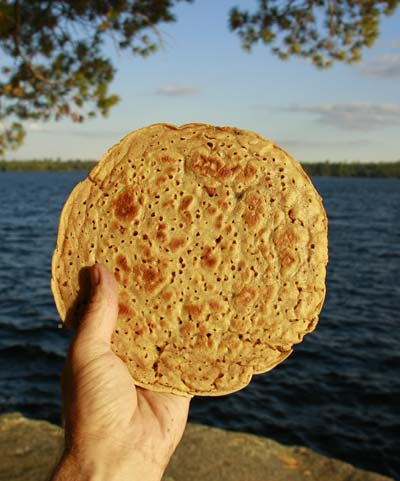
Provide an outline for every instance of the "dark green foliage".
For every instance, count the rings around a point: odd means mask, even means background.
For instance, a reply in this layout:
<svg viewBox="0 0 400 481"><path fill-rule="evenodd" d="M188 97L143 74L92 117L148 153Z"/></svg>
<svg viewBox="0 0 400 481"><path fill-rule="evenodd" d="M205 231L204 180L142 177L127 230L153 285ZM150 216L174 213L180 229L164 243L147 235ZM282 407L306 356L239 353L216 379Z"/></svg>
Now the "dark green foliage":
<svg viewBox="0 0 400 481"><path fill-rule="evenodd" d="M233 8L230 13L230 28L238 33L242 41L242 46L249 51L255 43L261 42L272 45L272 51L283 60L295 55L310 59L317 66L321 68L330 66L335 61L342 61L352 63L361 60L361 48L366 47L371 47L379 35L380 15L391 15L398 5L400 0L258 0L258 7L254 14L238 8Z"/></svg>
<svg viewBox="0 0 400 481"><path fill-rule="evenodd" d="M326 162L308 163L302 163L302 166L309 176L323 176L346 177L371 177L394 178L400 178L400 161L394 162L358 163L360 162L346 163L342 162L338 163L331 163L327 161Z"/></svg>
<svg viewBox="0 0 400 481"><path fill-rule="evenodd" d="M156 28L159 23L175 21L172 10L176 3L189 0L51 0L0 0L0 48L2 52L0 85L0 155L7 148L15 148L22 143L25 133L21 123L28 120L58 120L67 116L77 123L99 114L106 116L110 108L118 102L118 96L109 93L109 86L114 76L115 70L110 59L104 55L103 48L106 40L110 39L117 48L128 49L134 54L145 56L155 51L160 43L160 36Z"/></svg>
<svg viewBox="0 0 400 481"><path fill-rule="evenodd" d="M327 176L350 177L372 177L395 178L400 178L400 161L395 162L367 163L332 163L328 162L308 163L302 163L303 169L311 176ZM0 161L0 172L9 171L88 171L94 167L97 161L70 160L66 161L40 160L14 161L3 161Z"/></svg>

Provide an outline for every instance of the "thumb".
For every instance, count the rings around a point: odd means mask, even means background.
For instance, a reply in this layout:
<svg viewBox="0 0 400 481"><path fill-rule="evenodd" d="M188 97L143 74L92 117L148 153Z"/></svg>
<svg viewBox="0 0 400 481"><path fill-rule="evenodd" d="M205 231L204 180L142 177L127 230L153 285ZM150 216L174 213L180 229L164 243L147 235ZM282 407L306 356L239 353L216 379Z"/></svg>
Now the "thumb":
<svg viewBox="0 0 400 481"><path fill-rule="evenodd" d="M97 342L110 344L112 333L117 319L118 311L118 285L113 276L104 265L96 264L90 268L91 298L85 313L80 321L77 331L76 337L76 341L83 338L90 343Z"/></svg>

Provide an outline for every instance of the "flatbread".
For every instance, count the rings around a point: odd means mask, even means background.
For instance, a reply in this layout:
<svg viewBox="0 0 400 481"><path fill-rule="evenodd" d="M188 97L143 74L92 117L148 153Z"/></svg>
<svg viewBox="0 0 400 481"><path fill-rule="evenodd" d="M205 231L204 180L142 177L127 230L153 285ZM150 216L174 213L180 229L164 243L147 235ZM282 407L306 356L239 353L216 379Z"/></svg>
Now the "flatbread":
<svg viewBox="0 0 400 481"><path fill-rule="evenodd" d="M119 284L119 315L112 341L112 349L126 364L137 385L151 390L186 395L223 395L239 390L248 384L253 374L267 372L288 357L294 345L315 328L325 295L325 275L327 260L327 218L319 195L297 161L273 143L252 132L229 127L218 127L202 124L173 125L155 124L133 132L109 150L84 181L77 185L68 199L61 214L57 241L52 264L52 289L60 317L69 325L79 316L87 294L86 267L101 262L113 272Z"/></svg>

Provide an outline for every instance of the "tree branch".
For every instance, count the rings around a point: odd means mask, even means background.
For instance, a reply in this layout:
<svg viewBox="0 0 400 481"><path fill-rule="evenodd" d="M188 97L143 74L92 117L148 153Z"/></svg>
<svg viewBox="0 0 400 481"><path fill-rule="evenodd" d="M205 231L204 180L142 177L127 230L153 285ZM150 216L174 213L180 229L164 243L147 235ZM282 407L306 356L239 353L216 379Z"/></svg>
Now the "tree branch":
<svg viewBox="0 0 400 481"><path fill-rule="evenodd" d="M14 42L17 55L20 56L23 61L28 67L36 79L44 82L50 84L55 84L52 82L48 79L42 75L42 74L31 62L25 55L22 51L20 47L19 40L20 16L20 5L19 0L15 0L14 8L15 24L15 28L13 34Z"/></svg>

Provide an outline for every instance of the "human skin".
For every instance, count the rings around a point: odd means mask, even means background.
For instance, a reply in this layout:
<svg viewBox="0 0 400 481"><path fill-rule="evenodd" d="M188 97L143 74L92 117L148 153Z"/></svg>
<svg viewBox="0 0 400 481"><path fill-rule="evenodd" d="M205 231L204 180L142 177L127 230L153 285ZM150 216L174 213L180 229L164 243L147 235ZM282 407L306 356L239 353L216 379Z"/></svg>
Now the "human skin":
<svg viewBox="0 0 400 481"><path fill-rule="evenodd" d="M62 379L65 425L65 452L49 481L159 481L172 455L182 436L187 420L190 399L172 394L152 392L135 386L126 366L111 350L111 337L118 313L118 286L112 274L102 265L95 265L90 269L92 289L91 300L84 316L80 321L68 353Z"/></svg>

